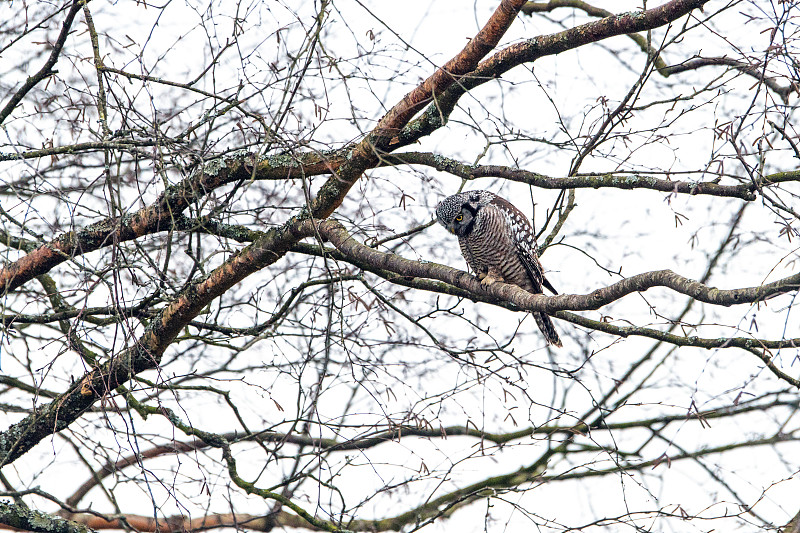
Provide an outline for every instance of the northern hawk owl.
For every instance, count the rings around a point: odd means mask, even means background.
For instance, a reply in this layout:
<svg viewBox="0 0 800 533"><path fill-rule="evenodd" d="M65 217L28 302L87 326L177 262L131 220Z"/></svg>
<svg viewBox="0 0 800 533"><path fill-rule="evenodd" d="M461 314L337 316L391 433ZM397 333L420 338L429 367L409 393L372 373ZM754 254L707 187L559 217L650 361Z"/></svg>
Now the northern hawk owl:
<svg viewBox="0 0 800 533"><path fill-rule="evenodd" d="M479 190L463 192L447 197L436 206L436 215L439 223L458 237L462 254L470 268L484 285L500 281L515 285L531 293L543 293L543 286L555 294L559 294L546 278L538 256L533 228L525 215L511 203L489 191ZM533 312L533 317L548 343L560 347L562 343L549 316L542 312Z"/></svg>

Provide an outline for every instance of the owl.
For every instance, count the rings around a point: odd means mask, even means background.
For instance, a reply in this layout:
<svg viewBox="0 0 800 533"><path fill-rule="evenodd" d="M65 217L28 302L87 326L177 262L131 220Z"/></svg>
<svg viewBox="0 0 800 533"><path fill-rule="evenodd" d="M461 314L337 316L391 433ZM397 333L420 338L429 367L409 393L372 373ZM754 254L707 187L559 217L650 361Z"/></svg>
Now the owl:
<svg viewBox="0 0 800 533"><path fill-rule="evenodd" d="M543 285L554 294L559 294L546 278L538 257L534 231L526 216L511 203L489 191L479 190L463 192L447 197L436 206L436 214L438 222L457 237L465 260L482 284L487 285L499 281L515 285L531 293L543 293ZM548 343L560 347L562 343L549 316L542 312L533 312L533 317Z"/></svg>

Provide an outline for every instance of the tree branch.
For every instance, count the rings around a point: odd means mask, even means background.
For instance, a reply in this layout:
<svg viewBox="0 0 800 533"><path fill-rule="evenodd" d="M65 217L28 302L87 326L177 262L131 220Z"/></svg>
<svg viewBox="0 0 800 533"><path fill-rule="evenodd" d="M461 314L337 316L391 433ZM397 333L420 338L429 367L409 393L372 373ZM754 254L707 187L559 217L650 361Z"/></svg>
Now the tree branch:
<svg viewBox="0 0 800 533"><path fill-rule="evenodd" d="M556 178L521 169L516 169L499 165L473 165L428 152L403 152L386 155L382 164L386 166L404 164L425 165L467 180L489 177L497 177L546 189L590 188L645 189L664 192L738 198L748 201L756 200L754 190L757 186L751 182L741 185L726 186L711 182L676 181L635 173L579 174L575 176ZM800 170L792 173L795 180L800 180ZM770 176L764 176L764 185L771 183ZM785 178L787 173L781 173L781 177Z"/></svg>
<svg viewBox="0 0 800 533"><path fill-rule="evenodd" d="M408 260L397 255L381 252L356 241L338 221L331 220L313 222L317 224L319 232L331 242L345 257L359 263L366 263L375 267L391 271L402 276L419 277L439 280L469 292L499 301L511 302L521 310L543 312L594 310L635 292L642 292L655 287L665 287L705 303L726 306L763 301L772 297L797 290L800 286L800 273L761 286L725 290L707 286L668 270L653 271L632 276L584 295L566 294L551 296L530 293L512 285L501 283L484 286L471 274L440 264ZM308 231L313 221L303 221L303 230Z"/></svg>
<svg viewBox="0 0 800 533"><path fill-rule="evenodd" d="M12 529L42 533L91 533L92 529L80 524L59 518L15 504L0 501L0 523L9 527L1 529Z"/></svg>
<svg viewBox="0 0 800 533"><path fill-rule="evenodd" d="M209 161L195 170L190 177L173 186L168 187L154 203L120 219L107 218L77 231L71 231L31 251L13 263L3 265L0 269L0 294L9 292L71 258L111 245L136 239L145 235L173 229L176 221L185 209L219 187L230 183L252 179L285 179L302 175L307 176L331 172L332 165L341 163L342 155L311 153L297 157L285 156L257 157L251 153L242 151L222 156Z"/></svg>
<svg viewBox="0 0 800 533"><path fill-rule="evenodd" d="M73 0L72 4L63 23L60 33L54 44L50 55L44 65L33 75L28 77L25 82L11 97L0 113L0 125L4 122L22 100L33 87L48 77L54 74L53 68L58 60L75 17L82 6L82 2L78 0Z"/></svg>
<svg viewBox="0 0 800 533"><path fill-rule="evenodd" d="M290 221L285 227L271 230L232 257L206 277L192 283L152 320L141 337L137 339L126 349L76 382L57 398L31 415L16 423L0 434L0 466L11 463L24 454L44 438L65 428L79 417L98 399L122 384L133 375L158 366L164 352L183 328L214 299L251 274L280 259L293 244L309 234L300 233L298 225Z"/></svg>
<svg viewBox="0 0 800 533"><path fill-rule="evenodd" d="M476 67L481 59L495 47L515 18L525 0L501 0L500 4L488 21L478 33L457 55L411 91L382 118L372 132L356 145L349 154L347 160L333 177L329 178L319 191L310 206L310 212L314 218L325 219L339 206L350 189L367 169L375 167L380 162L380 155L388 151L390 147L399 142L395 137L416 113L433 98L444 92Z"/></svg>
<svg viewBox="0 0 800 533"><path fill-rule="evenodd" d="M398 136L398 147L408 145L429 134L445 124L461 96L478 86L500 77L504 73L521 64L533 62L542 57L554 55L615 36L650 30L670 23L705 5L710 0L673 0L654 8L643 11L615 15L552 34L535 37L527 41L509 46L479 64L477 68L443 93L438 95L435 103L429 106L419 118L411 122Z"/></svg>
<svg viewBox="0 0 800 533"><path fill-rule="evenodd" d="M660 51L651 45L646 37L638 33L630 33L626 36L634 41L641 50L654 58L654 65L658 73L666 78L673 74L694 70L707 66L725 66L733 68L762 82L787 104L790 93L799 91L797 87L791 85L781 86L773 79L764 75L763 71L756 65L726 57L693 58L678 64L668 66L661 56ZM581 0L550 0L546 2L528 1L523 7L521 12L529 15L533 13L548 12L558 8L569 7L580 10L593 17L606 17L613 16L612 12L587 3Z"/></svg>

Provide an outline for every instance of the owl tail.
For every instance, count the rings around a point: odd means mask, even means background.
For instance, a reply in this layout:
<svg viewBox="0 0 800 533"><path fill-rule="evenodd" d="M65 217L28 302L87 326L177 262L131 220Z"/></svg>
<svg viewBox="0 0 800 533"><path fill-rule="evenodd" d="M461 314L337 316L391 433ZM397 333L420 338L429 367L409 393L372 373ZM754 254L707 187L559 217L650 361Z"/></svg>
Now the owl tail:
<svg viewBox="0 0 800 533"><path fill-rule="evenodd" d="M561 340L555 328L551 319L547 314L540 312L533 312L532 314L539 328L543 334L548 344L558 347L562 346Z"/></svg>

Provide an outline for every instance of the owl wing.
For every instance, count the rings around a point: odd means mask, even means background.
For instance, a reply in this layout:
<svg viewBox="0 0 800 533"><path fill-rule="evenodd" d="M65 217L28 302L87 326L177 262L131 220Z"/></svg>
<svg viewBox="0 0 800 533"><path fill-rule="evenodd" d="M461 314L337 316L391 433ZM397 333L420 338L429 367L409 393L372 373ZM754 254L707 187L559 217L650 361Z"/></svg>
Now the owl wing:
<svg viewBox="0 0 800 533"><path fill-rule="evenodd" d="M506 213L506 217L510 227L511 236L515 246L516 253L534 286L535 292L543 292L542 287L546 288L554 294L559 294L545 276L543 268L538 258L536 240L530 223L525 215L511 203L500 197L495 197L491 202Z"/></svg>
<svg viewBox="0 0 800 533"><path fill-rule="evenodd" d="M557 290L551 284L544 274L543 268L536 254L535 250L536 244L533 242L533 249L529 246L519 242L515 242L518 256L528 274L541 293L542 285L554 294L558 294Z"/></svg>

